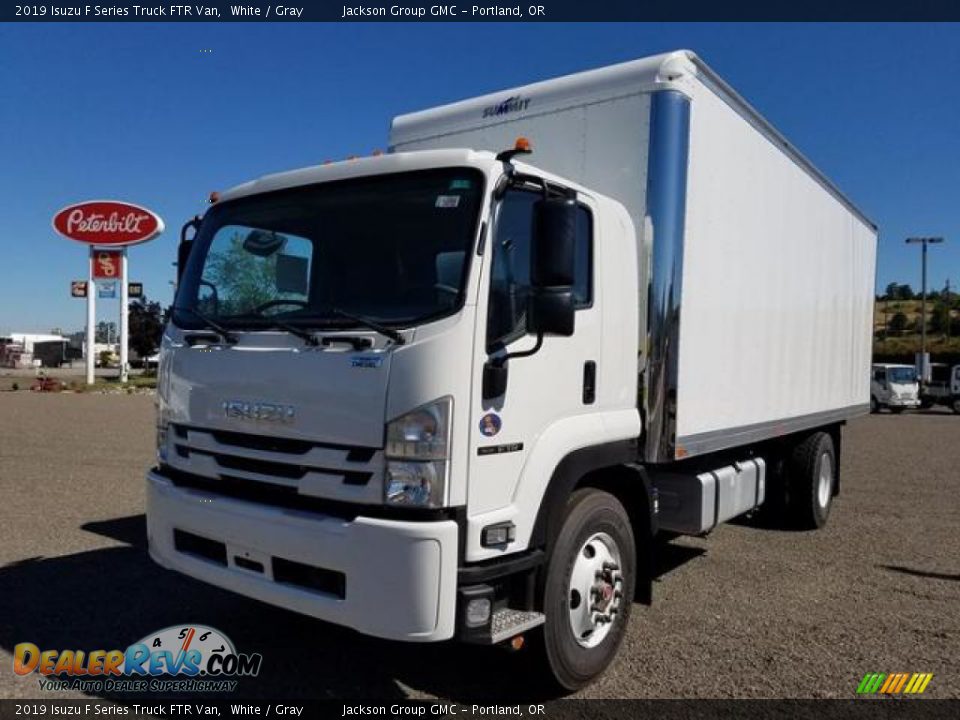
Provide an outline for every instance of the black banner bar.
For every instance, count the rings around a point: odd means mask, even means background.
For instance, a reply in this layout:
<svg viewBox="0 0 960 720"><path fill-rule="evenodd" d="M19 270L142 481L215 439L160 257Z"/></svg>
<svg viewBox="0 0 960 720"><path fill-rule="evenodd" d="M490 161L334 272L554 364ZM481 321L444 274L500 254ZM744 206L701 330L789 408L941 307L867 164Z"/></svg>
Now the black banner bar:
<svg viewBox="0 0 960 720"><path fill-rule="evenodd" d="M491 701L472 702L443 700L425 701L392 700L388 701L329 700L319 701L242 700L225 701L185 697L174 701L142 699L134 701L78 700L0 700L0 720L47 719L66 717L125 718L236 718L240 717L288 719L307 718L377 719L460 718L467 720L580 720L591 718L625 720L655 718L659 720L750 720L754 718L768 720L936 720L959 717L960 700L910 699L883 698L856 700L562 700L525 702Z"/></svg>
<svg viewBox="0 0 960 720"><path fill-rule="evenodd" d="M931 21L960 20L960 4L953 0L876 0L872 2L849 0L807 0L789 3L758 0L686 0L682 3L647 0L600 0L592 3L582 0L485 0L437 2L368 2L360 0L314 4L248 2L197 4L190 5L117 2L89 3L75 0L58 0L33 4L3 4L0 8L0 21L7 22L384 22L500 22L703 21Z"/></svg>

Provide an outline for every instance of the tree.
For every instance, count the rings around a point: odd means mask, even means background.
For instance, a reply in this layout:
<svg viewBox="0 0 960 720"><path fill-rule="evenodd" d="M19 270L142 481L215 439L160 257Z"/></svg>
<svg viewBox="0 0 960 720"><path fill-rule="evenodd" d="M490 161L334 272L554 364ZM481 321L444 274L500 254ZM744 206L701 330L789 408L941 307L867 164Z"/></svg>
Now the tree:
<svg viewBox="0 0 960 720"><path fill-rule="evenodd" d="M219 246L211 248L207 258L205 276L217 289L216 299L211 295L203 298L214 306L205 311L220 316L243 313L277 297L276 280L276 255L261 258L244 249L244 236L237 232L230 237L226 249ZM200 287L202 297L206 286Z"/></svg>
<svg viewBox="0 0 960 720"><path fill-rule="evenodd" d="M141 358L148 357L156 353L160 343L163 331L163 310L161 304L155 301L149 301L145 296L130 302L128 313L129 347Z"/></svg>
<svg viewBox="0 0 960 720"><path fill-rule="evenodd" d="M97 322L95 333L95 343L110 343L118 341L118 333L116 323L104 321Z"/></svg>
<svg viewBox="0 0 960 720"><path fill-rule="evenodd" d="M933 306L933 311L930 315L930 319L927 325L930 332L937 333L947 332L947 327L950 321L950 309L946 303L939 302Z"/></svg>
<svg viewBox="0 0 960 720"><path fill-rule="evenodd" d="M902 312L896 312L890 320L889 329L890 333L896 335L901 335L905 330L907 326L907 316Z"/></svg>
<svg viewBox="0 0 960 720"><path fill-rule="evenodd" d="M909 284L900 284L896 286L896 299L901 300L911 300L916 299L916 295Z"/></svg>

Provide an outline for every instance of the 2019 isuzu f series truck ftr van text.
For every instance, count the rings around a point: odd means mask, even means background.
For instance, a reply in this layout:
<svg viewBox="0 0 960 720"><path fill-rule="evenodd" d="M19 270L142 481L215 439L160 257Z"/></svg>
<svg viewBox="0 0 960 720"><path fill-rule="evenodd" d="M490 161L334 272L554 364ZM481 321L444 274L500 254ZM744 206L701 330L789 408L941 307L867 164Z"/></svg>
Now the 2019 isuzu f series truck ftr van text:
<svg viewBox="0 0 960 720"><path fill-rule="evenodd" d="M635 601L650 603L655 532L702 534L777 495L796 524L822 527L839 490L840 427L848 417L868 411L876 229L836 188L694 54L678 52L543 82L394 119L389 154L271 175L222 193L203 218L183 228L176 306L164 335L159 375L158 464L147 476L149 553L161 565L239 593L387 639L500 643L525 633L544 645L552 676L567 689L581 687L603 671L617 651ZM532 165L518 161L528 148L533 143Z"/></svg>

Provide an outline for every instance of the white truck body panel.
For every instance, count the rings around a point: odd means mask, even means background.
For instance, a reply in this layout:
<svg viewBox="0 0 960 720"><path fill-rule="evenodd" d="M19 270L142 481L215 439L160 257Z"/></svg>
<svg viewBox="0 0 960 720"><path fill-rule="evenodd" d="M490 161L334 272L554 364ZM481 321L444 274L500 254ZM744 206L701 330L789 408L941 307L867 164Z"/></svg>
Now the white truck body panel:
<svg viewBox="0 0 960 720"><path fill-rule="evenodd" d="M693 83L690 150L681 307L677 426L678 443L692 453L711 433L852 408L866 409L869 397L876 244L876 231L855 216L804 169L773 144L703 83Z"/></svg>
<svg viewBox="0 0 960 720"><path fill-rule="evenodd" d="M494 151L510 147L519 135L530 139L534 149L531 163L604 193L625 205L637 228L641 279L639 305L646 306L648 284L656 280L647 270L655 233L647 209L651 95L659 91L676 91L690 99L690 125L679 287L679 338L673 356L672 456L663 461L749 443L783 433L825 424L867 411L870 395L871 322L876 254L876 230L869 220L752 108L692 53L682 51L516 88L394 119L390 146L399 151L462 146ZM646 334L646 318L640 317L641 333Z"/></svg>

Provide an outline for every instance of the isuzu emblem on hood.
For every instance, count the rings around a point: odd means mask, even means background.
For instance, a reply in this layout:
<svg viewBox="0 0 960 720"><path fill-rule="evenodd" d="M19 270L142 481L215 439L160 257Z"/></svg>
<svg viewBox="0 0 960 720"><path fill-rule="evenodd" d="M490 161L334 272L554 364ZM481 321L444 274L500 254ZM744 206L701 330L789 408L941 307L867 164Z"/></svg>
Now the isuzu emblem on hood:
<svg viewBox="0 0 960 720"><path fill-rule="evenodd" d="M290 405L262 402L252 402L237 400L227 400L222 403L223 410L226 417L230 418L260 422L266 422L289 423L294 421L296 412L294 406Z"/></svg>

